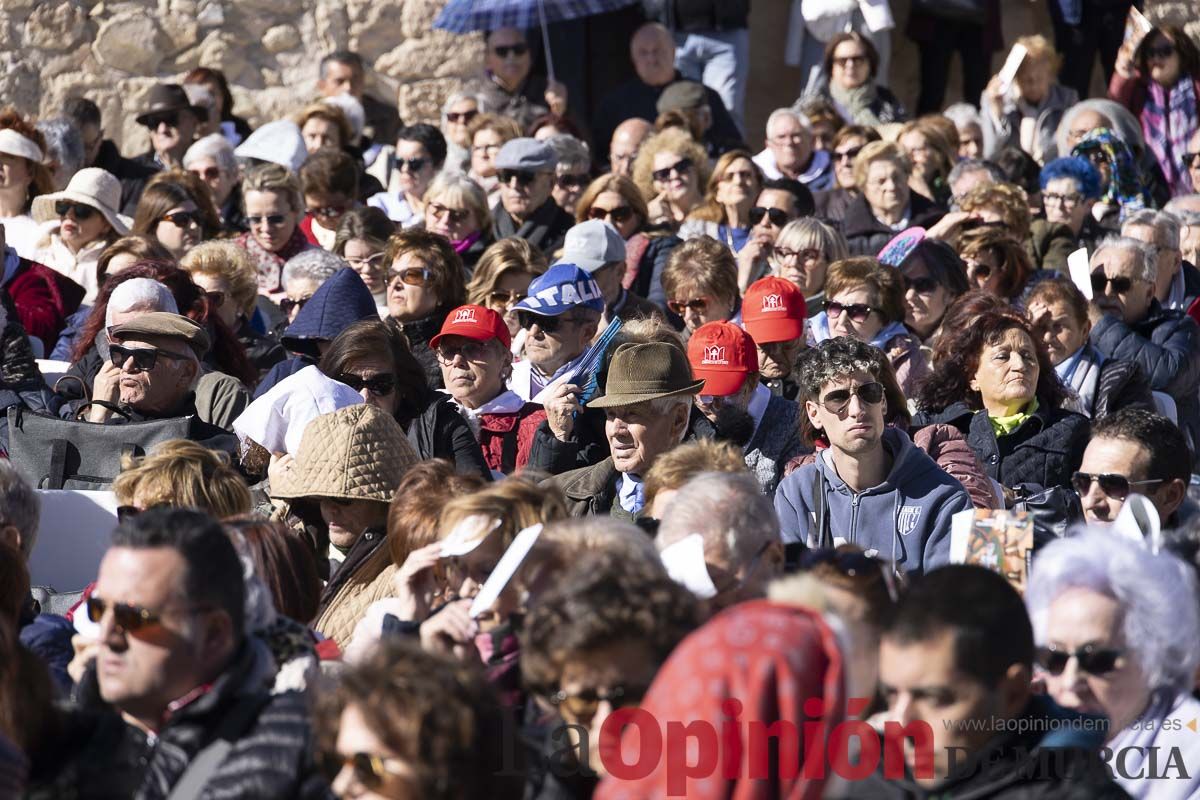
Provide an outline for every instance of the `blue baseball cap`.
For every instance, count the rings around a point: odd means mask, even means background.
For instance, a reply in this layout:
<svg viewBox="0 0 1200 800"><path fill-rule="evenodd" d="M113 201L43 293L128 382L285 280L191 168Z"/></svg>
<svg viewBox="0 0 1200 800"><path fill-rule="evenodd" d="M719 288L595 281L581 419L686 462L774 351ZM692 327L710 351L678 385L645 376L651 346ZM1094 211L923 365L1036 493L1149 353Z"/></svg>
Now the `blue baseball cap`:
<svg viewBox="0 0 1200 800"><path fill-rule="evenodd" d="M579 306L602 312L605 304L600 288L588 272L575 264L563 262L555 265L532 281L526 297L515 305L514 310L523 310L544 316L559 316Z"/></svg>

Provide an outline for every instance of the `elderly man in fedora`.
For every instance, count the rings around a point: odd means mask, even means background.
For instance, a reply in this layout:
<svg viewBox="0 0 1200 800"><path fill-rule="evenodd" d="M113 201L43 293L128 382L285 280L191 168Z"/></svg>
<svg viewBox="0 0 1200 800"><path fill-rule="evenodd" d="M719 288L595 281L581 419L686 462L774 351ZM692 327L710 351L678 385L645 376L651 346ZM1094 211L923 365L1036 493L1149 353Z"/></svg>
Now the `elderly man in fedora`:
<svg viewBox="0 0 1200 800"><path fill-rule="evenodd" d="M135 159L139 164L158 170L181 167L184 154L195 138L201 119L207 118L208 110L192 104L183 88L177 84L159 84L150 89L145 110L136 117L137 123L149 129L152 149Z"/></svg>
<svg viewBox="0 0 1200 800"><path fill-rule="evenodd" d="M603 409L606 415L605 431L611 455L597 464L563 473L543 482L564 492L572 516L605 515L634 520L641 512L644 504L643 477L658 457L678 445L686 434L693 397L705 382L694 380L686 355L679 348L666 343L625 343L617 349L610 364L604 394L591 400L587 407Z"/></svg>

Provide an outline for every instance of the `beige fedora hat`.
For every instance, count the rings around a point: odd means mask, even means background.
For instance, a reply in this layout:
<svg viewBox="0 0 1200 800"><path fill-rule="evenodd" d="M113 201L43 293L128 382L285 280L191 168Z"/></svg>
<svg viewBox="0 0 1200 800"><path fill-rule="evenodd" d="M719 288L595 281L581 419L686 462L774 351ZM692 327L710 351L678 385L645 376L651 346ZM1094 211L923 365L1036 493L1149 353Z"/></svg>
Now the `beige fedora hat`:
<svg viewBox="0 0 1200 800"><path fill-rule="evenodd" d="M33 200L32 215L37 223L59 219L55 209L56 202L62 200L78 203L97 209L105 218L120 237L129 233L131 220L117 212L121 204L121 185L118 179L104 169L92 167L79 170L73 175L67 187L63 191L39 196Z"/></svg>

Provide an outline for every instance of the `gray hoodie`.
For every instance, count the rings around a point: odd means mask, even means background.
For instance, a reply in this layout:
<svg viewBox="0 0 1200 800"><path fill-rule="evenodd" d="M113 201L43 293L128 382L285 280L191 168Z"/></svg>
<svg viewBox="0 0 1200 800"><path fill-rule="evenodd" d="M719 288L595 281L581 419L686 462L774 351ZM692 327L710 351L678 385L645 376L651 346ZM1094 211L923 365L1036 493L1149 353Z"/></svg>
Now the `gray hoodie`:
<svg viewBox="0 0 1200 800"><path fill-rule="evenodd" d="M885 482L856 495L836 473L829 450L822 451L815 461L802 467L781 482L775 494L775 504L784 542L801 542L810 547L819 546L820 533L815 524L813 493L819 475L824 478L829 530L836 544L851 543L859 545L870 554L892 561L907 574L916 575L949 562L951 519L953 514L973 507L970 498L959 482L944 471L924 452L915 446L904 432L889 427L883 433L883 445L893 458L893 464Z"/></svg>

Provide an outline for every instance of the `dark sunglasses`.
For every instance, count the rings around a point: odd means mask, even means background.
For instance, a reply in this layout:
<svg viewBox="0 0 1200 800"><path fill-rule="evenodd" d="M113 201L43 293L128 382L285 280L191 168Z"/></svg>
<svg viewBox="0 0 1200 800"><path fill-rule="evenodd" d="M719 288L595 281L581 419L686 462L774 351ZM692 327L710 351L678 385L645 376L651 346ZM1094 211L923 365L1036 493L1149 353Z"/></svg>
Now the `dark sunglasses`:
<svg viewBox="0 0 1200 800"><path fill-rule="evenodd" d="M500 184L507 186L515 179L520 186L526 187L533 183L537 176L537 174L533 172L521 170L499 170L497 173Z"/></svg>
<svg viewBox="0 0 1200 800"><path fill-rule="evenodd" d="M55 201L54 211L58 217L65 218L71 212L77 221L85 221L99 213L97 209L87 205L63 200Z"/></svg>
<svg viewBox="0 0 1200 800"><path fill-rule="evenodd" d="M936 279L931 276L924 276L916 278L910 278L906 276L902 276L905 292L914 291L918 294L932 294L940 285Z"/></svg>
<svg viewBox="0 0 1200 800"><path fill-rule="evenodd" d="M426 204L428 210L435 218L447 214L452 224L461 224L467 220L470 214L469 209L456 209L448 207L436 202L430 202Z"/></svg>
<svg viewBox="0 0 1200 800"><path fill-rule="evenodd" d="M149 117L146 122L146 126L152 130L157 129L161 124L166 123L169 127L176 128L179 126L180 117L178 112L166 112L154 115Z"/></svg>
<svg viewBox="0 0 1200 800"><path fill-rule="evenodd" d="M466 124L470 122L476 117L479 112L475 110L463 112L446 112L446 118L448 122L458 124Z"/></svg>
<svg viewBox="0 0 1200 800"><path fill-rule="evenodd" d="M701 315L706 311L708 303L707 298L697 298L688 300L676 300L668 301L667 305L669 310L673 313L679 316L683 316L685 310L690 310Z"/></svg>
<svg viewBox="0 0 1200 800"><path fill-rule="evenodd" d="M400 270L390 270L388 273L388 282L391 283L397 279L404 284L418 287L427 285L431 277L431 272L428 268L415 267L412 267Z"/></svg>
<svg viewBox="0 0 1200 800"><path fill-rule="evenodd" d="M860 323L866 320L872 312L878 310L871 306L866 304L844 304L835 301L825 300L824 307L830 319L840 317L842 313L846 313L852 321Z"/></svg>
<svg viewBox="0 0 1200 800"><path fill-rule="evenodd" d="M186 228L194 224L200 227L201 223L201 216L196 212L180 211L163 215L159 221L168 221L180 228Z"/></svg>
<svg viewBox="0 0 1200 800"><path fill-rule="evenodd" d="M1107 496L1114 499L1125 500L1133 486L1154 485L1162 483L1167 479L1155 479L1139 481L1130 481L1124 476L1116 474L1091 474L1077 471L1072 474L1071 485L1081 497L1088 494L1093 483L1098 483L1102 492Z"/></svg>
<svg viewBox="0 0 1200 800"><path fill-rule="evenodd" d="M858 386L852 393L850 389L842 389L834 390L826 394L819 402L827 411L836 415L845 411L848 406L852 396L857 396L862 403L870 405L878 404L883 400L885 392L882 384L878 382L871 382Z"/></svg>
<svg viewBox="0 0 1200 800"><path fill-rule="evenodd" d="M214 181L220 178L221 174L221 170L217 167L213 166L214 167L208 167L202 170L188 170L193 174L207 181Z"/></svg>
<svg viewBox="0 0 1200 800"><path fill-rule="evenodd" d="M575 319L567 315L557 316L545 316L519 309L516 313L519 326L529 331L535 323L545 334L553 335L564 325L574 323Z"/></svg>
<svg viewBox="0 0 1200 800"><path fill-rule="evenodd" d="M1182 158L1182 162L1185 167L1194 167L1198 158L1200 158L1200 152L1186 152Z"/></svg>
<svg viewBox="0 0 1200 800"><path fill-rule="evenodd" d="M603 220L610 217L614 223L622 224L629 220L633 214L632 208L628 206L619 206L611 209L606 209L598 207L593 207L589 210L588 215L590 219L599 220Z"/></svg>
<svg viewBox="0 0 1200 800"><path fill-rule="evenodd" d="M396 389L396 379L394 375L388 374L382 374L367 378L348 373L342 373L337 376L336 380L360 392L365 388L371 394L377 397L387 397Z"/></svg>
<svg viewBox="0 0 1200 800"><path fill-rule="evenodd" d="M486 342L475 340L471 340L454 345L442 343L436 348L436 356L443 365L451 365L460 354L467 362L478 363L485 361L487 352Z"/></svg>
<svg viewBox="0 0 1200 800"><path fill-rule="evenodd" d="M431 161L426 158L421 157L410 159L395 158L394 162L398 170L402 171L406 170L413 173L419 172Z"/></svg>
<svg viewBox="0 0 1200 800"><path fill-rule="evenodd" d="M87 618L94 623L98 623L102 620L107 609L111 607L113 611L115 621L118 627L127 632L132 632L160 621L159 615L143 607L130 604L120 603L110 604L106 601L93 595L87 599L86 604Z"/></svg>
<svg viewBox="0 0 1200 800"><path fill-rule="evenodd" d="M373 791L380 788L388 775L399 775L403 772L389 765L397 760L363 752L359 752L345 757L331 754L322 759L323 767L326 777L332 782L347 765L351 768L355 781L366 790Z"/></svg>
<svg viewBox="0 0 1200 800"><path fill-rule="evenodd" d="M1063 651L1047 647L1036 648L1035 658L1038 664L1052 676L1060 676L1065 669L1068 662L1072 657L1076 658L1080 670L1095 676L1101 676L1113 671L1119 658L1124 654L1122 650L1111 648L1097 648L1092 645L1087 645L1073 652Z"/></svg>
<svg viewBox="0 0 1200 800"><path fill-rule="evenodd" d="M301 309L311 297L311 295L295 300L286 297L279 301L279 305L280 309L285 316L290 316L292 311Z"/></svg>
<svg viewBox="0 0 1200 800"><path fill-rule="evenodd" d="M685 158L676 162L674 165L653 171L652 174L653 179L662 182L668 180L674 174L682 176L688 172L693 167L693 163L691 159Z"/></svg>
<svg viewBox="0 0 1200 800"><path fill-rule="evenodd" d="M316 217L331 218L339 218L345 214L347 210L347 205L331 205L320 207L308 209L309 213Z"/></svg>
<svg viewBox="0 0 1200 800"><path fill-rule="evenodd" d="M252 227L258 226L264 222L270 227L277 227L282 226L287 216L283 214L270 214L268 215L248 215L246 218L247 223Z"/></svg>
<svg viewBox="0 0 1200 800"><path fill-rule="evenodd" d="M144 347L132 348L116 344L109 344L110 362L116 367L122 367L128 360L132 359L135 367L141 371L148 371L153 369L160 356L173 360L187 360L187 356L151 347Z"/></svg>
<svg viewBox="0 0 1200 800"><path fill-rule="evenodd" d="M1122 276L1111 278L1107 277L1103 272L1099 271L1091 273L1091 285L1095 294L1102 294L1106 293L1106 287L1110 284L1116 293L1121 294L1129 291L1134 282L1130 277Z"/></svg>
<svg viewBox="0 0 1200 800"><path fill-rule="evenodd" d="M206 291L205 296L211 309L218 309L223 306L226 298L226 293L222 291Z"/></svg>
<svg viewBox="0 0 1200 800"><path fill-rule="evenodd" d="M511 55L516 57L520 57L529 53L529 46L524 44L505 45L493 47L493 53L500 58L507 58Z"/></svg>
<svg viewBox="0 0 1200 800"><path fill-rule="evenodd" d="M553 705L563 707L575 720L589 720L595 717L601 703L607 700L613 708L635 706L641 703L649 687L631 687L623 685L617 685L606 689L586 689L570 694L561 690L552 694L547 698Z"/></svg>
<svg viewBox="0 0 1200 800"><path fill-rule="evenodd" d="M1168 43L1160 45L1146 47L1144 51L1146 58L1151 59L1167 59L1176 52L1174 45Z"/></svg>
<svg viewBox="0 0 1200 800"><path fill-rule="evenodd" d="M761 223L764 217L768 218L774 227L782 228L788 223L789 219L787 213L781 209L755 206L750 210L749 219L751 225L757 225Z"/></svg>
<svg viewBox="0 0 1200 800"><path fill-rule="evenodd" d="M584 174L565 174L557 176L556 181L558 187L562 189L577 189L586 185L589 181L588 175Z"/></svg>
<svg viewBox="0 0 1200 800"><path fill-rule="evenodd" d="M839 162L844 161L852 161L856 158L863 148L861 146L842 151L834 151L834 159Z"/></svg>
<svg viewBox="0 0 1200 800"><path fill-rule="evenodd" d="M506 305L517 302L525 298L527 294L523 292L512 290L494 289L488 293L488 303L496 305Z"/></svg>

